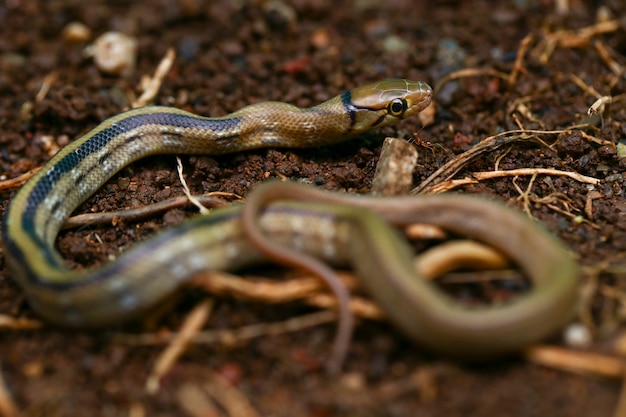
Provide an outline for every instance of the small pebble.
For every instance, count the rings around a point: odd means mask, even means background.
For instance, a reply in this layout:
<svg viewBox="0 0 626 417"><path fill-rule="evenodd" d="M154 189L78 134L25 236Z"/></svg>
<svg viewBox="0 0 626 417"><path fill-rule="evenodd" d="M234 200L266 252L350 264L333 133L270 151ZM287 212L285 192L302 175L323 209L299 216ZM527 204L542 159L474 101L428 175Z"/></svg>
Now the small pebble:
<svg viewBox="0 0 626 417"><path fill-rule="evenodd" d="M593 339L591 334L589 330L585 326L580 323L571 323L564 331L564 340L567 346L571 347L582 348L586 348L592 345Z"/></svg>
<svg viewBox="0 0 626 417"><path fill-rule="evenodd" d="M624 178L622 173L616 173L606 177L604 180L605 183L618 182L622 181ZM601 198L603 196L599 195L601 196L597 198Z"/></svg>
<svg viewBox="0 0 626 417"><path fill-rule="evenodd" d="M135 66L137 51L137 42L134 38L119 32L107 32L96 39L94 43L85 49L85 54L92 57L99 70L106 73L114 75L127 75L131 73Z"/></svg>
<svg viewBox="0 0 626 417"><path fill-rule="evenodd" d="M602 5L597 9L596 14L596 22L598 23L602 23L607 22L613 19L614 19L613 13L612 13L611 9L604 5Z"/></svg>
<svg viewBox="0 0 626 417"><path fill-rule="evenodd" d="M603 145L597 148L598 155L604 158L611 158L617 155L617 149L614 145L610 144L612 145Z"/></svg>
<svg viewBox="0 0 626 417"><path fill-rule="evenodd" d="M117 184L120 189L121 190L125 190L129 188L130 184L130 178L126 177L119 177L117 183Z"/></svg>
<svg viewBox="0 0 626 417"><path fill-rule="evenodd" d="M617 157L621 159L624 158L626 158L626 142L624 142L620 141L616 146L617 152Z"/></svg>
<svg viewBox="0 0 626 417"><path fill-rule="evenodd" d="M362 373L354 372L346 372L341 376L340 381L340 385L352 391L362 391L367 385L364 375Z"/></svg>
<svg viewBox="0 0 626 417"><path fill-rule="evenodd" d="M315 30L311 36L310 39L311 44L317 49L323 49L328 47L330 43L330 35L328 30L326 27L322 27Z"/></svg>
<svg viewBox="0 0 626 417"><path fill-rule="evenodd" d="M403 39L397 36L393 35L388 35L383 41L383 48L385 52L392 53L401 52L409 49L409 43Z"/></svg>
<svg viewBox="0 0 626 417"><path fill-rule="evenodd" d="M70 22L63 30L63 35L66 41L77 43L81 42L85 42L89 40L92 35L91 30L87 26L82 23L78 22Z"/></svg>
<svg viewBox="0 0 626 417"><path fill-rule="evenodd" d="M575 131L571 132L564 132L559 135L558 140L556 144L556 148L560 155L565 155L578 156L583 154L587 152L589 147L587 142L579 131Z"/></svg>
<svg viewBox="0 0 626 417"><path fill-rule="evenodd" d="M297 21L297 14L294 8L293 8L286 2L279 0L269 0L264 3L263 8L267 22L273 29L282 31L289 27L292 27Z"/></svg>

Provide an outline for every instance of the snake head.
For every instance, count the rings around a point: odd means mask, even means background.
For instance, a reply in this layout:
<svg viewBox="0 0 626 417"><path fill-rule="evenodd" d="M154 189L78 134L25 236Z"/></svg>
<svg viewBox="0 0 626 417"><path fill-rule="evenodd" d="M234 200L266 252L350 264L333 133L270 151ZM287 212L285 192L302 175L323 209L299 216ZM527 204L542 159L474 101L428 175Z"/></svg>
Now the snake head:
<svg viewBox="0 0 626 417"><path fill-rule="evenodd" d="M429 85L421 81L414 81L403 79L387 79L375 83L352 89L342 95L342 101L352 120L352 134L357 134L375 127L380 127L396 123L405 118L422 111L431 103L433 94L432 89Z"/></svg>

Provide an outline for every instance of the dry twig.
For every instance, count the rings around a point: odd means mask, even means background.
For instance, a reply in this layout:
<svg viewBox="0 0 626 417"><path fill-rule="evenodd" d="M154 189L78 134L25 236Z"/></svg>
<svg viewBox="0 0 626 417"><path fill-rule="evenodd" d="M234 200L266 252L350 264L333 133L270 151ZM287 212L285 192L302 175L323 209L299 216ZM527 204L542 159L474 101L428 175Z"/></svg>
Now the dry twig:
<svg viewBox="0 0 626 417"><path fill-rule="evenodd" d="M491 69L468 68L457 71L451 73L442 78L437 82L435 86L434 91L440 91L443 85L448 82L459 79L463 78L483 76L493 77L503 79L508 81L510 76L509 74Z"/></svg>
<svg viewBox="0 0 626 417"><path fill-rule="evenodd" d="M444 181L449 180L469 162L485 153L494 151L504 145L518 141L537 140L536 134L557 134L562 132L562 130L556 131L537 131L515 130L505 132L483 139L480 143L449 161L432 174L418 186L411 190L411 194L425 194L432 193L432 187Z"/></svg>
<svg viewBox="0 0 626 417"><path fill-rule="evenodd" d="M183 172L183 167L182 162L179 156L176 157L177 164L177 168L178 176L183 188L183 190L189 201L195 206L196 206L201 214L206 215L211 212L197 199L192 195L184 177Z"/></svg>
<svg viewBox="0 0 626 417"><path fill-rule="evenodd" d="M40 89L35 97L35 102L41 102L47 95L50 89L58 79L58 71L52 71L45 76L42 82Z"/></svg>
<svg viewBox="0 0 626 417"><path fill-rule="evenodd" d="M166 53L166 54L159 64L155 72L154 76L144 80L144 91L140 97L133 101L132 106L134 108L145 106L151 102L157 95L163 80L168 73L172 66L176 56L175 52L173 48L169 48Z"/></svg>
<svg viewBox="0 0 626 417"><path fill-rule="evenodd" d="M195 344L215 344L219 343L228 346L233 346L240 345L249 340L261 337L278 335L300 331L304 329L335 321L337 316L334 311L321 311L310 314L291 318L281 322L271 323L259 323L240 327L235 329L213 330L208 330L197 332L189 342ZM166 334L162 333L128 334L116 334L113 339L119 343L136 346L146 346L161 345L172 342L177 336L176 334Z"/></svg>
<svg viewBox="0 0 626 417"><path fill-rule="evenodd" d="M179 405L184 410L192 417L219 417L223 416L216 404L206 394L198 385L191 383L185 383L177 390L176 394Z"/></svg>
<svg viewBox="0 0 626 417"><path fill-rule="evenodd" d="M203 387L211 397L223 407L230 417L260 417L260 415L253 407L245 395L221 375L212 371L206 371L207 376L207 380L203 385Z"/></svg>
<svg viewBox="0 0 626 417"><path fill-rule="evenodd" d="M14 401L4 380L2 373L0 368L0 416L5 417L18 417L18 410L17 406Z"/></svg>
<svg viewBox="0 0 626 417"><path fill-rule="evenodd" d="M43 327L43 323L37 320L21 318L16 318L11 316L0 314L0 329L23 330L29 330L38 329Z"/></svg>
<svg viewBox="0 0 626 417"><path fill-rule="evenodd" d="M516 83L518 77L520 73L524 73L525 69L523 65L523 61L527 51L535 37L531 34L529 34L521 40L520 45L517 51L516 58L513 69L511 71L508 77L508 83L509 87L513 87Z"/></svg>
<svg viewBox="0 0 626 417"><path fill-rule="evenodd" d="M146 382L146 391L150 394L154 394L158 391L161 378L168 372L182 354L193 339L209 318L213 303L211 300L205 300L194 307L194 308L186 317L179 331L171 341L167 348L158 357Z"/></svg>
<svg viewBox="0 0 626 417"><path fill-rule="evenodd" d="M539 59L542 64L547 64L552 54L557 47L564 48L578 48L587 46L592 38L598 35L614 32L619 29L620 25L618 20L611 20L602 22L576 30L559 30L554 32L546 33L537 48Z"/></svg>
<svg viewBox="0 0 626 417"><path fill-rule="evenodd" d="M108 224L116 224L121 221L134 221L141 220L165 211L186 206L190 203L189 199L185 196L178 196L145 206L136 208L103 213L85 213L70 217L61 228L68 229L79 227ZM241 196L232 193L216 192L213 192L201 195L195 195L194 198L206 207L213 208L217 208L229 205L231 203L220 197L233 198L241 201Z"/></svg>
<svg viewBox="0 0 626 417"><path fill-rule="evenodd" d="M582 175L574 172L564 171L548 168L520 168L518 169L494 171L476 172L472 173L471 175L480 181L490 179L503 177L534 176L539 175L562 176L568 177L582 183L597 185L601 182L596 178Z"/></svg>
<svg viewBox="0 0 626 417"><path fill-rule="evenodd" d="M37 173L42 167L38 167L32 169L25 173L17 177L10 179L0 181L0 190L15 188L20 186Z"/></svg>
<svg viewBox="0 0 626 417"><path fill-rule="evenodd" d="M592 375L610 378L622 378L626 369L626 364L623 359L610 356L587 352L579 351L551 346L534 346L526 350L524 354L526 359L534 363L568 372L575 373Z"/></svg>

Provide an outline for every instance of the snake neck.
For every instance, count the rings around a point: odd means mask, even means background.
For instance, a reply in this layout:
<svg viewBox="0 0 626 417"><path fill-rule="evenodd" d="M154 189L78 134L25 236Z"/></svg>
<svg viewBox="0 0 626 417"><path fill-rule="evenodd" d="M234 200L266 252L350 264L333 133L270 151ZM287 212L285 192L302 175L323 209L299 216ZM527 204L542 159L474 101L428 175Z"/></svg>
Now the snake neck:
<svg viewBox="0 0 626 417"><path fill-rule="evenodd" d="M237 135L230 138L228 143L222 142L219 152L228 152L274 146L292 148L301 148L323 146L340 142L350 138L355 134L352 130L352 121L339 96L313 107L307 108L300 108L289 104L278 102L268 102L250 105L228 116L238 119Z"/></svg>

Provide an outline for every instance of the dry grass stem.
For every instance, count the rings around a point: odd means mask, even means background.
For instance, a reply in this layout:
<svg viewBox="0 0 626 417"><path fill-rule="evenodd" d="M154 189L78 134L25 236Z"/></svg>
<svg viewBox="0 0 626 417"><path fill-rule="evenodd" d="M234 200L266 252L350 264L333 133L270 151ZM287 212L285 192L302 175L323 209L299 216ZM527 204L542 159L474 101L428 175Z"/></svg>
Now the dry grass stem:
<svg viewBox="0 0 626 417"><path fill-rule="evenodd" d="M192 204L196 206L201 214L206 215L211 212L197 199L192 195L184 177L183 172L183 167L182 162L179 156L176 157L177 164L177 168L178 176L183 188L183 190L188 199Z"/></svg>
<svg viewBox="0 0 626 417"><path fill-rule="evenodd" d="M166 54L157 67L154 75L145 79L143 83L143 92L141 96L132 102L131 106L134 108L145 106L154 100L161 86L163 80L171 68L175 59L176 55L173 48L169 48L166 53Z"/></svg>
<svg viewBox="0 0 626 417"><path fill-rule="evenodd" d="M194 344L221 344L227 346L238 346L243 344L248 341L256 338L286 334L329 323L336 321L337 314L333 311L322 311L306 315L291 318L280 322L270 323L259 323L232 329L212 330L208 330L197 332L193 336L188 342ZM160 333L130 334L116 334L114 338L116 342L134 346L148 346L161 345L172 342L172 340L178 336L176 334L159 332Z"/></svg>
<svg viewBox="0 0 626 417"><path fill-rule="evenodd" d="M3 190L19 187L38 172L42 167L37 167L26 172L26 173L22 174L17 177L0 181L0 191Z"/></svg>
<svg viewBox="0 0 626 417"><path fill-rule="evenodd" d="M158 357L146 382L146 392L150 394L155 394L159 388L161 378L168 372L178 359L184 352L187 347L209 318L213 304L212 300L205 300L194 307L194 308L186 317L178 333L176 333L165 350Z"/></svg>
<svg viewBox="0 0 626 417"><path fill-rule="evenodd" d="M455 80L463 78L485 76L498 78L509 81L510 75L506 73L491 69L468 68L457 71L451 73L442 78L435 84L434 91L439 91L445 83Z"/></svg>
<svg viewBox="0 0 626 417"><path fill-rule="evenodd" d="M15 403L5 382L1 369L0 370L0 416L5 417L19 417L18 408Z"/></svg>
<svg viewBox="0 0 626 417"><path fill-rule="evenodd" d="M623 378L626 368L626 364L623 359L589 352L579 351L551 346L535 346L526 350L524 355L530 362L567 372L610 378Z"/></svg>
<svg viewBox="0 0 626 417"><path fill-rule="evenodd" d="M470 175L481 181L489 179L504 177L533 176L540 175L561 176L568 177L582 183L597 185L601 182L596 178L582 175L574 172L557 170L548 168L521 168L517 169L495 171L475 172Z"/></svg>
<svg viewBox="0 0 626 417"><path fill-rule="evenodd" d="M78 227L111 224L115 225L124 221L138 221L175 208L181 208L187 206L191 201L185 196L178 196L155 203L137 208L101 213L85 213L70 217L61 228L65 230ZM223 198L230 198L239 200L243 197L231 193L213 192L202 195L195 195L194 199L200 203L205 207L212 208L218 208L232 204Z"/></svg>

